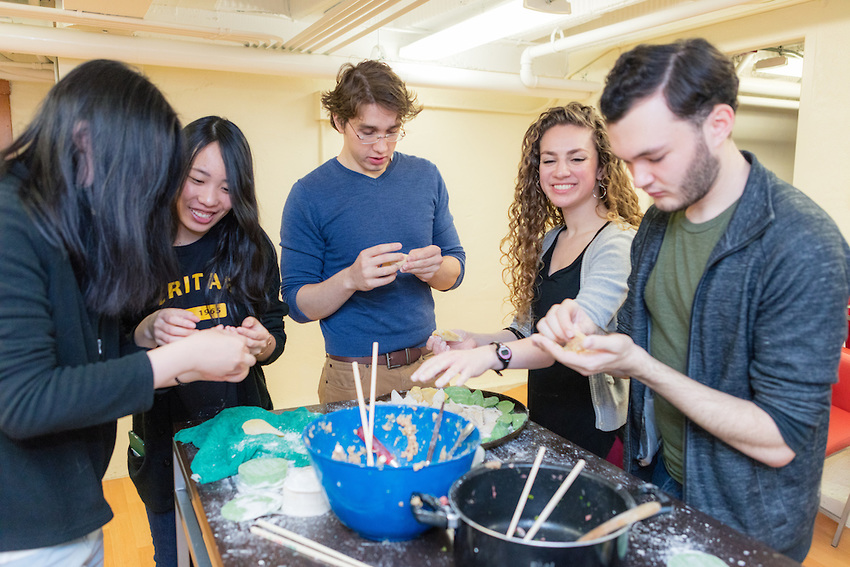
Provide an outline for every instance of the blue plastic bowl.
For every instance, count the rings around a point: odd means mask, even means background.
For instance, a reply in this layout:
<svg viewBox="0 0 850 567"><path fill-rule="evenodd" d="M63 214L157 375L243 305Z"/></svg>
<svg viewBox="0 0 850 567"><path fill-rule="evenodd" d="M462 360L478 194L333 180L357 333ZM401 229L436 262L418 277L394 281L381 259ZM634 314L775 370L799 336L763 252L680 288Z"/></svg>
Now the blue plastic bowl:
<svg viewBox="0 0 850 567"><path fill-rule="evenodd" d="M302 437L312 463L326 493L332 509L342 523L364 538L379 541L402 541L414 538L431 527L416 520L410 509L409 502L412 492L421 492L434 495L447 495L452 483L469 470L480 438L477 428L462 442L450 460L440 461L441 450L449 451L468 421L459 415L444 411L438 440L429 466L421 466L426 458L438 411L433 408L386 404L375 404L375 435L397 458L400 467L382 466L366 467L365 446L355 432L361 425L359 409L355 407L341 410L317 418L304 429ZM416 426L417 452L406 459L403 454L408 447L408 440L394 420L401 415L411 416L411 423ZM338 443L347 453L350 446L356 452L363 448L361 464L332 459L332 454Z"/></svg>

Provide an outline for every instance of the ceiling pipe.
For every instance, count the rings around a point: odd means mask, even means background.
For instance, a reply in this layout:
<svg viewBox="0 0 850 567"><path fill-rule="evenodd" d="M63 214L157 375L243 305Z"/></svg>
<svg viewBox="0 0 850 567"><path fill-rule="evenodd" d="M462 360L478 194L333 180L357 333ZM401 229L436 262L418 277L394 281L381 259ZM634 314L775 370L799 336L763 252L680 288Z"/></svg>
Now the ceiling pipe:
<svg viewBox="0 0 850 567"><path fill-rule="evenodd" d="M55 75L53 70L38 69L30 68L23 68L14 66L10 67L0 62L0 79L12 81L41 82L48 82L53 83L55 80Z"/></svg>
<svg viewBox="0 0 850 567"><path fill-rule="evenodd" d="M298 76L318 78L335 78L341 64L352 61L347 57L328 55L311 55L259 49L154 38L96 34L72 29L0 23L0 50L22 54L47 55L85 60L101 58L105 56L133 64L285 76ZM491 91L561 98L571 97L570 93L562 88L555 91L537 90L530 92L514 74L450 68L421 64L390 62L394 70L410 85L433 87ZM579 93L601 88L599 84L575 81Z"/></svg>
<svg viewBox="0 0 850 567"><path fill-rule="evenodd" d="M272 47L284 45L283 38L269 34L210 27L155 22L138 18L106 15L11 3L3 1L0 5L0 17L18 18L118 30L133 32L141 31L169 35L174 35L213 40L221 40Z"/></svg>
<svg viewBox="0 0 850 567"><path fill-rule="evenodd" d="M799 100L801 95L801 84L793 82L780 80L773 80L754 77L741 77L739 80L739 93L743 95L752 95L764 97L772 97Z"/></svg>
<svg viewBox="0 0 850 567"><path fill-rule="evenodd" d="M534 76L532 66L533 61L540 57L577 48L584 48L597 44L613 40L622 41L625 36L649 30L666 24L677 23L682 20L704 15L724 9L744 4L752 3L757 0L695 0L697 1L680 4L668 9L638 17L604 27L570 36L544 44L528 47L522 53L520 63L520 78L523 84L530 88L575 88L573 84L578 81Z"/></svg>
<svg viewBox="0 0 850 567"><path fill-rule="evenodd" d="M770 108L794 110L799 110L800 104L799 100L794 100L770 98L756 96L742 95L738 95L738 102L740 106L754 106L762 108Z"/></svg>

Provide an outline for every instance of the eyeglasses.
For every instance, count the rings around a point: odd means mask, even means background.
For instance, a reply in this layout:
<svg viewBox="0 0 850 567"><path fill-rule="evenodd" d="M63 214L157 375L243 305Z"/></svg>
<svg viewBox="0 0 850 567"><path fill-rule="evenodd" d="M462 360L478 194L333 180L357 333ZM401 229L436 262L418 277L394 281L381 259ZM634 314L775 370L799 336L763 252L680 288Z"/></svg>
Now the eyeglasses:
<svg viewBox="0 0 850 567"><path fill-rule="evenodd" d="M383 138L388 143L394 143L404 138L405 134L404 129L400 129L398 132L381 135L374 134L366 135L361 135L351 126L352 131L362 144L371 145L376 143ZM347 121L346 124L350 124Z"/></svg>

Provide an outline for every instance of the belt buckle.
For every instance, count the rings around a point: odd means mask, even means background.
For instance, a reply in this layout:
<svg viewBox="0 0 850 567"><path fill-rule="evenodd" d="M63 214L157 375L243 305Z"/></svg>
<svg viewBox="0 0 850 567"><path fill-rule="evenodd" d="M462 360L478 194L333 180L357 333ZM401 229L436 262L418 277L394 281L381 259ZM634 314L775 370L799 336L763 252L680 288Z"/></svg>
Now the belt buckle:
<svg viewBox="0 0 850 567"><path fill-rule="evenodd" d="M400 364L392 364L391 359L392 352L388 353L385 353L386 361L388 369L393 369L401 367L410 364L410 357L409 348L404 348L405 358L405 362ZM394 352L400 352L399 350Z"/></svg>

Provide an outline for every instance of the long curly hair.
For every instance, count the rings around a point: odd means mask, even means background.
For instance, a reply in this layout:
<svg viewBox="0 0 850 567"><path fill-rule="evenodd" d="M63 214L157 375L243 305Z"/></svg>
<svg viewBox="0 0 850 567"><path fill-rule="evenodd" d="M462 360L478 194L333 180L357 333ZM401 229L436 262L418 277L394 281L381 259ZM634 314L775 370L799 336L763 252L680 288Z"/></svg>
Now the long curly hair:
<svg viewBox="0 0 850 567"><path fill-rule="evenodd" d="M599 165L602 173L597 192L602 194L601 201L608 211L607 216L612 222L637 227L642 217L637 195L623 162L613 154L603 119L593 107L572 102L562 107L554 107L544 111L528 129L522 142L522 154L515 189L515 198L509 209L509 228L507 236L501 241L503 279L509 289L508 301L513 305L517 317L521 323L527 323L531 315L531 307L536 291L536 282L540 268L543 237L548 230L565 223L562 211L551 203L540 186L539 174L540 158L540 140L549 129L558 125L575 125L593 130Z"/></svg>

